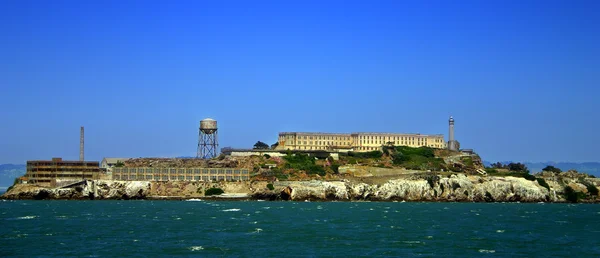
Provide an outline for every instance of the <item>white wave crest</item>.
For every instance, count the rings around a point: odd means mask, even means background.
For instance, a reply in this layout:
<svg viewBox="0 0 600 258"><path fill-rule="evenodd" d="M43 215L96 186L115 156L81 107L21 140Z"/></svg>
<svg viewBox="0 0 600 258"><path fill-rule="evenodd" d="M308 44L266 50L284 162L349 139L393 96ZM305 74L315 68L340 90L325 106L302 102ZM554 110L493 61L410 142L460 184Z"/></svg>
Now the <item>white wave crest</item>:
<svg viewBox="0 0 600 258"><path fill-rule="evenodd" d="M37 216L25 216L16 218L18 220L33 219L39 217Z"/></svg>
<svg viewBox="0 0 600 258"><path fill-rule="evenodd" d="M185 201L196 201L200 202L204 200L201 199L189 199Z"/></svg>
<svg viewBox="0 0 600 258"><path fill-rule="evenodd" d="M482 253L495 253L495 250L480 249L479 248L479 252Z"/></svg>
<svg viewBox="0 0 600 258"><path fill-rule="evenodd" d="M229 212L236 211L240 211L240 209L235 208L233 209L228 209L222 211L224 212Z"/></svg>
<svg viewBox="0 0 600 258"><path fill-rule="evenodd" d="M188 248L190 249L188 250L193 251L197 251L205 249L201 246L192 246Z"/></svg>

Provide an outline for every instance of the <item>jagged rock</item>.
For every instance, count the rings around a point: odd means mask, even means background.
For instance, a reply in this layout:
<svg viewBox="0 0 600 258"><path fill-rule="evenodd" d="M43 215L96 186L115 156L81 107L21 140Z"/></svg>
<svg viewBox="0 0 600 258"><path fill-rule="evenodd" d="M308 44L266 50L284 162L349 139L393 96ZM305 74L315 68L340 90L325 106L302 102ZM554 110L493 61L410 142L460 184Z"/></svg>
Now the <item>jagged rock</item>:
<svg viewBox="0 0 600 258"><path fill-rule="evenodd" d="M381 185L369 184L362 182L351 182L347 180L335 181L278 181L272 182L276 190L271 191L266 188L267 182L193 182L173 181L163 182L92 180L83 181L77 185L70 188L60 189L50 189L24 184L15 186L1 197L7 199L134 199L175 197L180 198L193 198L204 197L205 190L212 188L221 188L229 195L250 196L256 199L279 200L375 200L390 201L395 200L418 201L512 202L516 201L525 202L533 202L548 201L559 202L564 201L562 194L566 185L571 186L574 190L587 193L586 185L573 179L567 183L546 179L550 187L550 191L537 182L515 177L493 177L467 176L463 174L454 174L448 177L431 176L389 180Z"/></svg>

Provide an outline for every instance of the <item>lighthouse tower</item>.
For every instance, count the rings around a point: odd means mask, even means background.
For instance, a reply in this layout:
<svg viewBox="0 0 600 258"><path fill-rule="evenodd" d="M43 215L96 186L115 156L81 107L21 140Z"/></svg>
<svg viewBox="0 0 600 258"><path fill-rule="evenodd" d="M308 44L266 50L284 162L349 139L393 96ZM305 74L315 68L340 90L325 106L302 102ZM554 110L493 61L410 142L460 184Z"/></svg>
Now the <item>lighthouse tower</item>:
<svg viewBox="0 0 600 258"><path fill-rule="evenodd" d="M459 147L459 145L454 136L454 119L451 115L449 121L449 134L448 149L452 151L458 151Z"/></svg>

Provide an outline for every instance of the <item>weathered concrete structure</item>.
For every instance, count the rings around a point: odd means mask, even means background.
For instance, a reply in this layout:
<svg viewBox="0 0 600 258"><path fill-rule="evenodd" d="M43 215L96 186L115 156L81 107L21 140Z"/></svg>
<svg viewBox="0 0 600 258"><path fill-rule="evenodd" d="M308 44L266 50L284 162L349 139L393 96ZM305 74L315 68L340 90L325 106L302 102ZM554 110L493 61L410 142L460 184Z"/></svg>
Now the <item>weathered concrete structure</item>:
<svg viewBox="0 0 600 258"><path fill-rule="evenodd" d="M198 167L194 168L168 167L155 168L151 167L116 167L112 169L112 180L133 181L242 181L249 180L249 169L241 168L204 168Z"/></svg>
<svg viewBox="0 0 600 258"><path fill-rule="evenodd" d="M41 160L27 161L26 174L24 176L29 184L34 184L51 187L56 185L56 179L71 179L75 180L92 179L100 179L103 173L100 170L98 161L63 161L62 158L54 158L51 160Z"/></svg>

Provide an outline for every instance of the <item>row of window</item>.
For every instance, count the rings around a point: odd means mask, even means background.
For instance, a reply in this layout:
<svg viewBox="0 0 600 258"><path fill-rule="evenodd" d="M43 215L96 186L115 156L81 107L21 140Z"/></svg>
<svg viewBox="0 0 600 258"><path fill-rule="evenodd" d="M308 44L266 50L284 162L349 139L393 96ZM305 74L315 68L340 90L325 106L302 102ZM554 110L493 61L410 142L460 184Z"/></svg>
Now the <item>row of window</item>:
<svg viewBox="0 0 600 258"><path fill-rule="evenodd" d="M230 181L247 180L250 178L247 176L183 176L179 175L179 176L154 175L113 175L113 180L123 180L134 181L138 180L143 181Z"/></svg>
<svg viewBox="0 0 600 258"><path fill-rule="evenodd" d="M332 136L297 136L296 139L315 140L344 140L349 141L350 139L350 137ZM291 139L295 138L292 136L286 136L286 138Z"/></svg>
<svg viewBox="0 0 600 258"><path fill-rule="evenodd" d="M190 168L186 169L182 168L177 169L173 168L133 168L122 167L118 168L113 168L113 173L144 173L177 174L247 174L250 172L246 169L228 169L216 168L210 169L206 168L202 169L198 168Z"/></svg>

